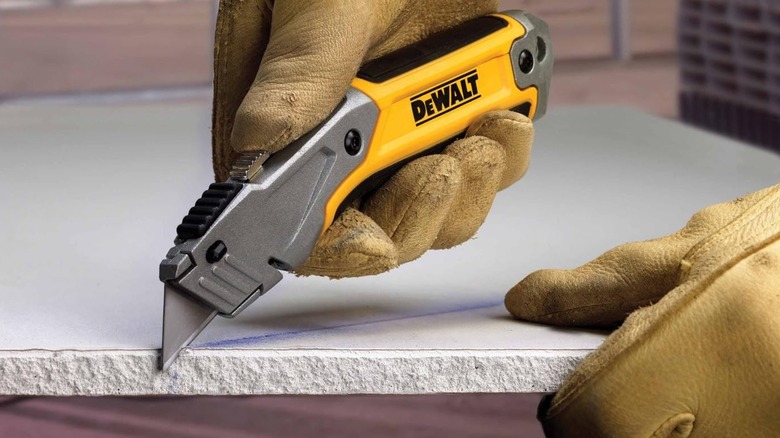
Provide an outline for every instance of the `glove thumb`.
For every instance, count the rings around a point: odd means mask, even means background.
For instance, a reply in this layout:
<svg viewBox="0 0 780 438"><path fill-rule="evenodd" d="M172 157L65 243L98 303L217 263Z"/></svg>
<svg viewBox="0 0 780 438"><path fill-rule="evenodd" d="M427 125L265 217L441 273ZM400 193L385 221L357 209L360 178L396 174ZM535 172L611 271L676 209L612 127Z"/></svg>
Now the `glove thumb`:
<svg viewBox="0 0 780 438"><path fill-rule="evenodd" d="M276 2L272 14L270 37L255 79L237 111L232 132L231 145L236 151L263 150L275 152L311 129L331 112L346 92L368 49L371 37L372 2L350 1L335 2L287 1Z"/></svg>
<svg viewBox="0 0 780 438"><path fill-rule="evenodd" d="M612 327L622 322L628 314L639 308L656 303L680 283L684 259L691 249L701 241L726 225L765 196L770 189L765 189L736 200L708 207L695 214L683 229L675 233L658 239L621 245L590 262L573 270L541 270L529 275L508 292L505 299L505 305L512 315L519 319L564 326Z"/></svg>

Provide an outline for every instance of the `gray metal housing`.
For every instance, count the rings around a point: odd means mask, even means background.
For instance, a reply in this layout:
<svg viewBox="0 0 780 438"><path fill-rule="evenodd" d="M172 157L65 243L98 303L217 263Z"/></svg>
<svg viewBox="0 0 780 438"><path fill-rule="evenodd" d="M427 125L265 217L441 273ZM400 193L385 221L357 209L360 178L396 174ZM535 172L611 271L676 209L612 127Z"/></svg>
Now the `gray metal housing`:
<svg viewBox="0 0 780 438"><path fill-rule="evenodd" d="M342 103L324 123L300 139L269 158L254 179L242 189L209 229L204 236L186 241L172 248L160 267L161 281L172 281L225 316L233 316L281 280L282 274L271 263L286 270L298 266L308 257L321 233L324 222L325 205L337 186L362 162L378 117L378 109L371 99L358 90L350 89ZM357 154L351 156L344 147L345 136L351 129L360 132L363 146ZM206 252L216 241L222 241L227 247L227 254L214 264L206 261Z"/></svg>
<svg viewBox="0 0 780 438"><path fill-rule="evenodd" d="M510 51L510 57L513 61L513 71L517 88L524 89L534 86L538 87L538 102L534 120L538 119L546 114L554 63L554 52L548 25L542 20L530 13L519 10L509 10L501 13L516 19L526 28L526 34L514 42ZM528 50L534 57L534 66L530 73L525 73L520 70L517 60L523 50Z"/></svg>

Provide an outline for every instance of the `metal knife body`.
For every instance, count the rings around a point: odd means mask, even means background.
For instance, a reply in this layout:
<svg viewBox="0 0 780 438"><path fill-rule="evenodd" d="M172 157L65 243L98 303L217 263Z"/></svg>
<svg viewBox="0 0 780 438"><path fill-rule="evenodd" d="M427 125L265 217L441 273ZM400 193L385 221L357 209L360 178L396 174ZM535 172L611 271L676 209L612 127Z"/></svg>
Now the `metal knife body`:
<svg viewBox="0 0 780 438"><path fill-rule="evenodd" d="M212 184L178 226L176 242L160 265L160 280L166 284L161 368L166 370L179 354L216 315L234 317L283 278L281 271L290 271L305 261L321 234L328 228L346 203L380 185L402 165L419 156L438 151L461 135L478 116L492 110L510 109L536 119L545 114L553 64L553 51L546 23L524 11L509 11L472 20L365 64L342 101L327 120L295 142L271 156L261 152L247 154L237 162L227 182Z"/></svg>

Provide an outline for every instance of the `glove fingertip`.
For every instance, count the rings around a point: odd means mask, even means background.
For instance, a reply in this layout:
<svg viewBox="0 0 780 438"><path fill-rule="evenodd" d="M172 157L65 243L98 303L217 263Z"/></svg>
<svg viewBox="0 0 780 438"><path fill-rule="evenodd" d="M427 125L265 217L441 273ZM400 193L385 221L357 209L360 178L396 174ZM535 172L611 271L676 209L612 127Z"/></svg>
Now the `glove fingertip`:
<svg viewBox="0 0 780 438"><path fill-rule="evenodd" d="M399 262L398 250L392 241L373 220L361 212L353 208L347 208L319 240L309 258L300 266L295 269L295 275L307 276L311 275L326 276L334 279L374 275L388 271L398 266Z"/></svg>
<svg viewBox="0 0 780 438"><path fill-rule="evenodd" d="M447 249L461 244L472 238L484 222L492 205L499 183L504 171L506 159L505 152L502 146L493 140L480 136L471 136L456 142L446 148L443 155L457 159L461 169L461 183L455 199L431 249Z"/></svg>
<svg viewBox="0 0 780 438"><path fill-rule="evenodd" d="M419 158L406 165L371 195L363 205L363 211L376 222L393 241L399 251L399 262L405 263L419 257L430 248L437 236L451 208L462 180L462 173L457 158L439 154Z"/></svg>
<svg viewBox="0 0 780 438"><path fill-rule="evenodd" d="M527 278L518 283L506 293L504 303L506 308L515 319L536 322L541 322L541 316L538 311L540 306L538 297L534 297L529 292L525 286Z"/></svg>
<svg viewBox="0 0 780 438"><path fill-rule="evenodd" d="M499 190L505 189L523 177L529 168L531 151L535 133L533 123L527 116L511 111L505 110L503 111L491 111L478 118L467 130L467 136L481 136L489 138L499 143L504 147L506 154L506 166L499 186Z"/></svg>
<svg viewBox="0 0 780 438"><path fill-rule="evenodd" d="M505 305L508 311L517 319L534 322L556 325L578 325L571 313L572 307L576 307L578 298L584 298L577 292L582 292L569 281L570 271L549 269L534 272L515 285L505 296Z"/></svg>
<svg viewBox="0 0 780 438"><path fill-rule="evenodd" d="M294 112L279 109L277 105L268 104L264 105L258 105L256 96L248 95L237 112L231 136L231 147L237 152L244 152L262 150L271 153L276 152L286 146L294 135L296 130L302 130L304 125L293 117Z"/></svg>

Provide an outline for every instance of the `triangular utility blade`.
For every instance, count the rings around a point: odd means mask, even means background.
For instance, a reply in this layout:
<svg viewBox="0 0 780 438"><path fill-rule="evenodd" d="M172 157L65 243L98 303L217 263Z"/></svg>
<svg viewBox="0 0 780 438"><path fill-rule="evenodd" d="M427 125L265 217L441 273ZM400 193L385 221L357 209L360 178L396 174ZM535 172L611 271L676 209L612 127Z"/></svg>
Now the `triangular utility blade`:
<svg viewBox="0 0 780 438"><path fill-rule="evenodd" d="M217 312L209 307L185 295L169 284L165 282L164 296L163 334L162 347L161 368L164 372L178 356L182 348L187 346L209 323L216 316Z"/></svg>

